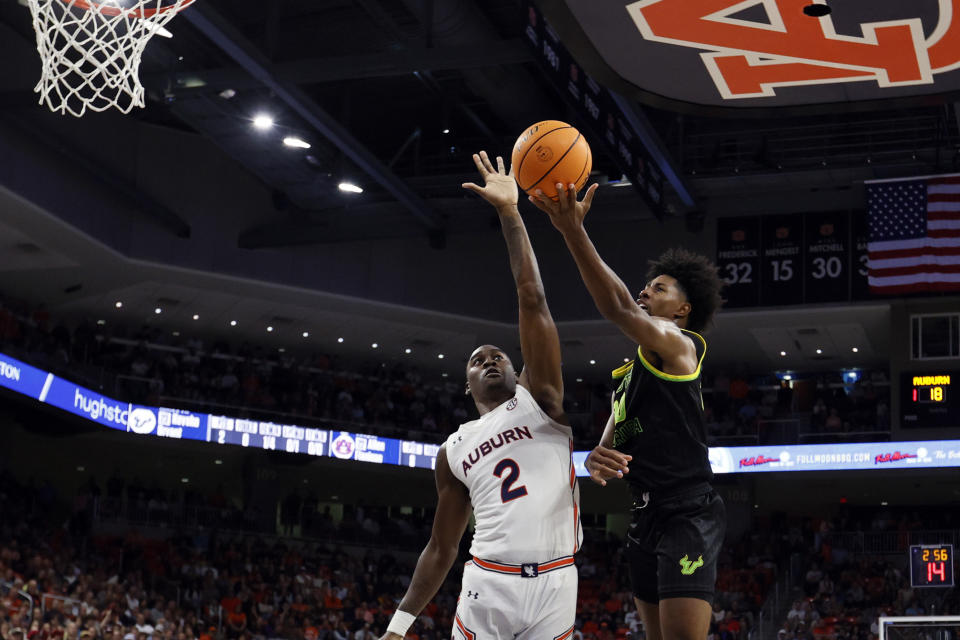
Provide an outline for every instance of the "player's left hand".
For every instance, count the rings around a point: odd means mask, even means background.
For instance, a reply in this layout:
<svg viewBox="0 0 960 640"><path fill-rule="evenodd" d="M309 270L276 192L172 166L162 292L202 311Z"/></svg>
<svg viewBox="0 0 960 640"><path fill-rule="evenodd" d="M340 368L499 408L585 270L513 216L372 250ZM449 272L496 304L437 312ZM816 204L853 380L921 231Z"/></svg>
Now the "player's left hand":
<svg viewBox="0 0 960 640"><path fill-rule="evenodd" d="M549 215L552 223L563 234L581 228L585 217L591 206L594 195L598 187L597 182L589 187L581 200L577 200L576 186L572 184L566 185L556 184L558 200L554 201L538 189L529 199L535 206Z"/></svg>
<svg viewBox="0 0 960 640"><path fill-rule="evenodd" d="M629 463L632 459L631 455L622 453L614 449L598 445L587 455L585 466L593 482L602 486L606 486L609 479L622 477L629 472Z"/></svg>
<svg viewBox="0 0 960 640"><path fill-rule="evenodd" d="M516 206L518 201L518 187L511 168L510 172L506 171L503 159L500 155L496 157L497 168L495 170L485 150L472 155L476 166L486 186L482 187L474 183L463 183L462 187L476 193L493 205L499 210L503 207Z"/></svg>

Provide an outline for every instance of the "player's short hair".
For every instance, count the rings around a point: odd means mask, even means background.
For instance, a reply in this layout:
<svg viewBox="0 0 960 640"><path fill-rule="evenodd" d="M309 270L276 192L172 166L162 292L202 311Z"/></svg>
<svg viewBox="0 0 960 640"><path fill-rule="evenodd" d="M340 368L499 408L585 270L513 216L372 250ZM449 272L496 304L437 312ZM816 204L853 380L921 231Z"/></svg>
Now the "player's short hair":
<svg viewBox="0 0 960 640"><path fill-rule="evenodd" d="M648 261L647 282L661 275L669 275L675 279L692 307L687 320L687 329L700 333L709 327L716 311L722 304L721 292L723 283L718 274L716 266L704 256L679 248L671 248L664 252L658 259Z"/></svg>

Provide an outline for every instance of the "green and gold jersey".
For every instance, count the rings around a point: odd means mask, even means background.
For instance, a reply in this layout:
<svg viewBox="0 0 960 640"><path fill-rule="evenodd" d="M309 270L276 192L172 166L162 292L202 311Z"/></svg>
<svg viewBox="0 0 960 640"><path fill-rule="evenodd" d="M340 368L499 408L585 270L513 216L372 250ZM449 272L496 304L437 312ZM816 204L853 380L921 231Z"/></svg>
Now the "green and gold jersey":
<svg viewBox="0 0 960 640"><path fill-rule="evenodd" d="M680 329L692 341L696 349L697 367L693 374L677 376L664 373L646 360L638 346L636 359L612 372L614 381L620 383L614 394L613 406L615 425L613 448L632 456L629 473L624 477L636 491L668 492L711 480L713 476L709 460L701 390L701 367L706 348L705 338L695 332Z"/></svg>

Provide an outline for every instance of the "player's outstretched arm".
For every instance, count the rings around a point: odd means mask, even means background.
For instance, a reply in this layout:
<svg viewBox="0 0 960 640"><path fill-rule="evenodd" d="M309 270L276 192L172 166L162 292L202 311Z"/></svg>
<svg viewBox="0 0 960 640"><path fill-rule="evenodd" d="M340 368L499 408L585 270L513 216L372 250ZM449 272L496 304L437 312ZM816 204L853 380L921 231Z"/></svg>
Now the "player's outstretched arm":
<svg viewBox="0 0 960 640"><path fill-rule="evenodd" d="M460 540L467 526L471 512L471 505L467 488L453 475L448 463L445 447L441 447L437 455L435 476L438 495L438 500L431 537L419 558L409 586L391 622L391 628L407 614L409 621L416 617L436 594L457 557ZM399 640L403 635L391 632L389 628L380 640Z"/></svg>
<svg viewBox="0 0 960 640"><path fill-rule="evenodd" d="M485 151L472 156L486 186L481 187L473 183L465 183L463 187L475 192L493 205L497 211L506 243L519 301L519 328L524 365L519 382L529 390L542 409L553 419L566 423L562 405L563 387L559 336L548 307L537 261L524 224L517 207L518 191L512 172L506 172L502 157L497 156L495 169Z"/></svg>
<svg viewBox="0 0 960 640"><path fill-rule="evenodd" d="M689 352L689 341L670 323L657 321L638 305L634 297L619 276L603 261L584 228L583 221L591 206L598 184L592 184L579 202L574 185L557 184L558 202L554 202L548 197L538 191L538 195L529 198L532 203L550 216L551 222L561 233L575 261L584 283L601 314L616 325L628 337L636 343L657 352L665 361Z"/></svg>

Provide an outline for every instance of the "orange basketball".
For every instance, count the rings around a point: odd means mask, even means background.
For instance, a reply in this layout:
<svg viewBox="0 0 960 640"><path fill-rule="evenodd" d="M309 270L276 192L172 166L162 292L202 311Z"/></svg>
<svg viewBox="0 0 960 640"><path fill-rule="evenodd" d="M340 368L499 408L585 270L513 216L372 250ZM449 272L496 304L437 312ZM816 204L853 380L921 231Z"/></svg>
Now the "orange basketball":
<svg viewBox="0 0 960 640"><path fill-rule="evenodd" d="M538 188L546 195L557 201L556 183L575 184L578 192L586 183L592 168L592 155L589 145L577 129L566 123L554 120L547 120L535 124L527 129L516 141L512 154L512 166L519 188L533 196Z"/></svg>

